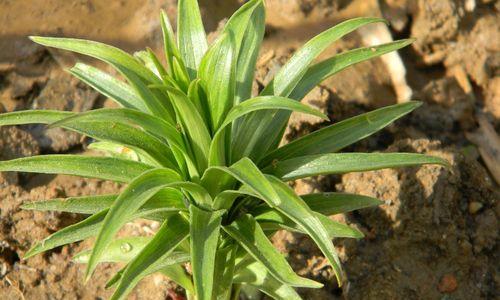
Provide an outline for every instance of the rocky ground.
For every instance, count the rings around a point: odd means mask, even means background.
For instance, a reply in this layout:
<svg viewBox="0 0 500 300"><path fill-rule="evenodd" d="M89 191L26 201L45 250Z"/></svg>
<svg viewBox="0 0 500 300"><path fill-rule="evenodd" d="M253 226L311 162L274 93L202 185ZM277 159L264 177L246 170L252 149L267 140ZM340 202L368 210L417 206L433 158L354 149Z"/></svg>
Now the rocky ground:
<svg viewBox="0 0 500 300"><path fill-rule="evenodd" d="M361 240L336 240L347 275L347 282L342 288L336 287L332 271L314 245L303 236L281 232L274 237L275 245L286 254L297 272L325 283L324 290L300 291L308 299L497 299L499 283L498 221L499 215L498 133L500 128L500 41L499 2L484 0L379 0L268 0L268 29L258 65L256 88L267 83L295 49L317 33L349 17L371 15L384 16L391 22L390 35L395 39L413 36L418 40L400 53L407 75L395 74L392 63L379 59L359 64L328 80L309 94L304 101L324 111L334 122L402 100L411 89L412 98L422 100L425 104L415 112L373 136L350 147L345 151L418 152L439 156L451 161L451 169L434 166L346 174L298 181L294 185L298 192L325 191L344 191L378 197L386 202L379 207L332 217L364 231L366 237ZM80 111L108 105L108 101L62 70L81 58L33 45L25 36L32 34L85 37L111 43L131 51L148 45L159 51L161 43L157 10L163 6L169 15L175 16L175 1L50 1L43 6L32 5L31 1L0 1L0 25L0 112L34 108ZM88 242L63 247L25 261L20 259L33 243L82 218L74 214L44 213L19 210L20 204L48 198L117 192L122 186L96 180L86 180L73 177L0 173L0 299L102 299L110 294L103 286L117 266L102 265L93 279L84 286L82 267L71 262L72 255L88 246ZM87 140L78 135L59 130L45 131L43 126L0 127L0 160L46 153L65 153L86 152ZM161 276L155 275L136 288L130 299L181 299L182 293ZM219 23L239 5L239 0L201 1L208 30L215 31ZM290 140L329 124L317 119L293 115L285 139ZM361 31L348 36L328 50L323 57L367 44L368 31ZM150 234L157 228L155 223L134 223L126 226L124 233L136 235Z"/></svg>

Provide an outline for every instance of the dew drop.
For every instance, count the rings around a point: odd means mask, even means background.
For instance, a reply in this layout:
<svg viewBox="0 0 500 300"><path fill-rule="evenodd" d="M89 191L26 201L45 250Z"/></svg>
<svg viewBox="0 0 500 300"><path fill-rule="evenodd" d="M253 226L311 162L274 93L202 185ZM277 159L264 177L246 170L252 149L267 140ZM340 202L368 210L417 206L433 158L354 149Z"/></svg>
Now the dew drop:
<svg viewBox="0 0 500 300"><path fill-rule="evenodd" d="M131 251L132 249L132 245L128 243L123 243L120 247L120 250L121 248L122 252L127 253Z"/></svg>

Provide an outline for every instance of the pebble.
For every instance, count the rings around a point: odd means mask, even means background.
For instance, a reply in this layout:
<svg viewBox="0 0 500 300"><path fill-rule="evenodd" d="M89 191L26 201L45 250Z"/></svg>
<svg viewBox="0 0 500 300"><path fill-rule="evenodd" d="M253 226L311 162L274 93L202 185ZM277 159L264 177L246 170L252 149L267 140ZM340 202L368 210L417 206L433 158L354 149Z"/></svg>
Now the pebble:
<svg viewBox="0 0 500 300"><path fill-rule="evenodd" d="M438 288L439 292L444 293L451 293L455 291L457 289L458 285L456 277L452 274L445 274L441 279L439 283Z"/></svg>
<svg viewBox="0 0 500 300"><path fill-rule="evenodd" d="M468 210L470 214L476 214L483 206L484 205L480 202L472 201L474 202L470 202L468 206Z"/></svg>

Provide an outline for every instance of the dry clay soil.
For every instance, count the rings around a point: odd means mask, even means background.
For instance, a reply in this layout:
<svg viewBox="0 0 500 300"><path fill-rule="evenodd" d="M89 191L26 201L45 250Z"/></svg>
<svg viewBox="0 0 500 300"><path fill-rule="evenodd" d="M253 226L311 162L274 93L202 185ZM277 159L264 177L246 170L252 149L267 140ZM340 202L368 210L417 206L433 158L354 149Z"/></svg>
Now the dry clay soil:
<svg viewBox="0 0 500 300"><path fill-rule="evenodd" d="M361 240L335 240L347 274L347 282L341 289L336 285L332 271L317 248L304 236L279 231L272 241L285 254L296 271L324 283L324 289L298 291L307 299L498 299L499 282L498 218L500 214L499 189L475 145L467 137L478 129L478 115L486 119L498 133L500 126L500 36L499 3L495 1L468 1L434 0L427 1L269 0L266 35L256 75L256 90L267 83L296 48L317 33L347 18L356 16L383 15L391 21L393 38L417 37L417 42L399 52L407 69L407 80L415 98L424 102L423 106L403 119L345 151L388 152L401 151L431 154L447 159L452 167L429 166L318 177L294 182L294 188L300 193L319 191L343 191L378 197L385 203L378 207L332 217L362 230L366 236ZM163 8L175 19L175 1L133 1L47 0L41 5L36 1L0 1L0 112L37 108L81 111L111 105L109 101L62 70L82 58L36 46L27 39L26 35L37 34L89 38L113 44L131 51L150 46L160 54L161 38L158 19L159 8ZM120 184L63 176L5 173L0 175L0 299L104 299L112 293L104 288L105 282L120 266L102 265L87 285L83 284L83 266L71 262L72 255L90 246L92 241L65 246L27 260L21 258L35 242L83 218L69 213L45 213L20 210L22 203L57 197L112 193L121 190ZM377 59L357 65L326 81L307 96L304 102L325 112L335 122L397 101L394 87L385 65ZM81 136L56 129L46 131L44 126L0 127L0 160L49 153L87 153L88 140ZM183 299L183 292L162 275L153 275L138 285L129 299ZM238 1L207 1L201 3L208 31L215 32L222 21L239 5ZM331 123L294 114L287 130L285 142ZM323 57L363 45L361 34L353 33L335 44ZM151 235L159 224L136 222L126 225L121 235Z"/></svg>

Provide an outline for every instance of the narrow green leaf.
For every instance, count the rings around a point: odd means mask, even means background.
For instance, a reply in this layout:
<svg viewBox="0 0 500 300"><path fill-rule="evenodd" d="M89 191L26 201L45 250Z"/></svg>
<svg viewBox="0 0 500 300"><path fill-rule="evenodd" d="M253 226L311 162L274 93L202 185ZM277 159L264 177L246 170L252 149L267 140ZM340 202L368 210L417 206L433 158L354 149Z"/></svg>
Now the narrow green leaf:
<svg viewBox="0 0 500 300"><path fill-rule="evenodd" d="M255 259L261 263L272 274L282 282L289 285L299 287L319 288L323 285L309 279L298 276L293 270L281 253L277 251L252 216L247 214L239 218L229 225L222 228L234 239Z"/></svg>
<svg viewBox="0 0 500 300"><path fill-rule="evenodd" d="M101 195L99 196L89 196L62 198L42 201L38 201L22 205L21 209L44 211L55 211L75 213L86 214L94 214L110 207L114 202L118 195ZM148 210L149 211L156 209L177 211L186 209L183 200L183 196L181 192L175 189L167 188L169 189L163 189L158 192L139 209L139 212Z"/></svg>
<svg viewBox="0 0 500 300"><path fill-rule="evenodd" d="M218 300L222 300L229 299L232 292L235 263L236 254L239 247L234 243L230 243L225 247L220 247L217 251L215 261L215 265L214 278L216 279L216 283L213 290L212 299Z"/></svg>
<svg viewBox="0 0 500 300"><path fill-rule="evenodd" d="M117 67L128 70L130 72L137 74L140 78L146 82L159 82L158 78L149 70L145 66L141 64L132 56L122 50L112 46L97 42L79 39L31 36L30 39L35 42L42 45L61 49L71 51L96 58Z"/></svg>
<svg viewBox="0 0 500 300"><path fill-rule="evenodd" d="M140 253L140 252L150 241L152 237L125 237L112 241L109 246L105 254L101 258L101 262L128 262ZM73 257L73 261L80 263L87 263L90 257L91 250L85 250L80 252Z"/></svg>
<svg viewBox="0 0 500 300"><path fill-rule="evenodd" d="M180 121L188 135L191 147L194 153L199 171L203 171L207 165L207 159L211 138L207 127L206 127L203 119L197 111L196 107L184 93L174 88L167 86L162 86L167 90L180 117Z"/></svg>
<svg viewBox="0 0 500 300"><path fill-rule="evenodd" d="M255 218L263 229L265 231L276 231L282 229L307 234L307 230L299 224L297 224L283 214L273 209L267 207L263 207L251 213L255 214ZM364 237L363 233L347 225L332 220L326 216L318 213L313 213L325 229L330 239L339 238L360 238Z"/></svg>
<svg viewBox="0 0 500 300"><path fill-rule="evenodd" d="M151 269L158 269L156 263L168 257L179 244L189 236L189 224L184 218L177 214L172 216L165 221L153 238L132 261L128 264L121 277L121 280L111 298L113 300L123 299L135 286L143 277L151 273Z"/></svg>
<svg viewBox="0 0 500 300"><path fill-rule="evenodd" d="M228 131L224 131L225 127L233 122L237 119L256 110L271 109L280 109L296 111L317 116L324 119L329 119L323 113L299 102L284 97L265 96L250 99L235 106L230 110L221 126L215 134L210 147L209 158L209 166L220 165L225 165L226 160L225 145L223 138Z"/></svg>
<svg viewBox="0 0 500 300"><path fill-rule="evenodd" d="M409 113L421 105L420 102L411 101L405 103L388 106L357 116L348 119L318 130L293 141L269 153L262 161L260 165L265 166L269 165L274 159L282 160L299 156L324 153L336 152L376 132L390 124L399 118Z"/></svg>
<svg viewBox="0 0 500 300"><path fill-rule="evenodd" d="M383 204L384 202L378 199L366 196L353 194L330 192L328 193L323 193L303 195L301 197L308 206L314 211L326 215L331 215L350 212L356 210L369 207L376 206Z"/></svg>
<svg viewBox="0 0 500 300"><path fill-rule="evenodd" d="M153 65L149 67L157 76L161 78L164 76L168 76L168 74L166 70L152 49L148 47L146 51L149 62Z"/></svg>
<svg viewBox="0 0 500 300"><path fill-rule="evenodd" d="M148 108L136 95L133 89L125 83L115 78L109 74L89 65L78 63L68 71L73 75L107 97L113 100L118 104L123 107L135 109L145 112L148 112Z"/></svg>
<svg viewBox="0 0 500 300"><path fill-rule="evenodd" d="M142 157L140 156L138 152L131 149L122 145L116 143L104 141L94 142L88 145L88 149L94 150L102 152L107 156L135 161L142 161Z"/></svg>
<svg viewBox="0 0 500 300"><path fill-rule="evenodd" d="M177 38L179 50L192 81L195 77L202 58L207 49L207 44L206 35L202 21L200 11L196 0L178 0Z"/></svg>
<svg viewBox="0 0 500 300"><path fill-rule="evenodd" d="M239 103L251 97L252 84L257 60L265 29L265 11L263 2L259 0L255 1L251 1L246 4L249 12L252 8L252 14L246 26L242 26L239 28L245 30L239 50L236 73L236 85L235 104ZM241 43L237 42L237 46Z"/></svg>
<svg viewBox="0 0 500 300"><path fill-rule="evenodd" d="M173 76L173 57L180 58L180 53L175 42L175 38L173 30L171 24L167 15L164 10L161 10L160 18L160 22L162 30L164 45L165 56L168 66L169 74Z"/></svg>
<svg viewBox="0 0 500 300"><path fill-rule="evenodd" d="M108 211L109 210L104 210L89 217L82 221L64 228L56 232L35 245L24 255L23 259L26 259L35 255L41 253L59 246L83 240L90 237L94 236L99 229Z"/></svg>
<svg viewBox="0 0 500 300"><path fill-rule="evenodd" d="M142 112L124 108L107 109L97 109L82 113L76 114L70 117L61 120L52 124L52 126L63 126L74 123L72 122L94 122L98 121L103 122L108 122L112 124L117 123L139 127L152 134L159 139L168 141L170 145L177 145L180 149L185 149L185 147L182 136L175 126L173 126L162 119ZM114 130L111 125L109 130Z"/></svg>
<svg viewBox="0 0 500 300"><path fill-rule="evenodd" d="M0 114L0 126L15 125L20 125L37 123L42 124L49 124L74 115L73 112L60 111L52 110L27 110L25 111L18 111Z"/></svg>
<svg viewBox="0 0 500 300"><path fill-rule="evenodd" d="M217 194L217 191L225 190L221 185L221 174L228 174L242 183L246 185L253 191L261 197L270 201L270 205L278 205L281 201L271 185L268 181L265 176L249 158L244 158L229 167L217 166L212 167L207 170L202 178L202 185L208 189L213 194Z"/></svg>
<svg viewBox="0 0 500 300"><path fill-rule="evenodd" d="M54 233L33 246L25 255L24 260L30 257L57 247L86 239L97 235L102 227L103 221L109 209L105 209L93 215L82 221L60 230ZM127 221L128 222L138 218L142 218L161 222L165 220L165 218L174 213L178 212L174 210L167 210L162 212L162 209L154 209L154 206L150 209L141 209L131 216Z"/></svg>
<svg viewBox="0 0 500 300"><path fill-rule="evenodd" d="M182 287L186 290L186 293L194 293L194 288L191 277L180 264L173 264L164 267L160 270L158 271L160 272L168 277L169 277L169 279L173 281ZM186 254L187 258L188 257L190 256Z"/></svg>
<svg viewBox="0 0 500 300"><path fill-rule="evenodd" d="M285 180L293 180L317 175L334 174L375 170L387 168L401 167L428 164L437 164L447 166L448 162L440 158L421 154L407 153L332 153L330 154L308 155L276 162L272 166L265 169L265 171L270 173Z"/></svg>
<svg viewBox="0 0 500 300"><path fill-rule="evenodd" d="M211 300L215 282L214 279L215 261L220 231L220 227L224 210L212 212L199 209L194 204L189 207L190 213L191 263L195 288L196 293L198 300Z"/></svg>
<svg viewBox="0 0 500 300"><path fill-rule="evenodd" d="M5 161L0 161L0 171L9 171L53 174L61 174L108 180L120 182L128 182L137 176L154 167L138 162L114 158L104 157L96 157L77 155L72 155L67 154L63 155L42 155L16 159Z"/></svg>
<svg viewBox="0 0 500 300"><path fill-rule="evenodd" d="M207 100L207 96L202 87L200 83L200 79L194 79L191 83L188 89L188 97L193 103L197 109L198 112L203 119L205 124L210 124L210 111L207 105L208 105Z"/></svg>
<svg viewBox="0 0 500 300"><path fill-rule="evenodd" d="M262 96L260 97L256 97L249 100L243 102L235 106L230 110L220 128L222 128L228 125L238 118L239 118L251 112L259 110L272 109L277 109L288 110L316 116L324 120L328 120L328 117L318 110L306 105L291 99L282 97L270 96Z"/></svg>
<svg viewBox="0 0 500 300"><path fill-rule="evenodd" d="M180 176L172 170L168 169L155 169L145 172L134 179L120 195L115 201L107 214L95 243L87 268L86 276L87 280L94 270L112 239L119 230L140 207L155 194L161 189L180 181Z"/></svg>
<svg viewBox="0 0 500 300"><path fill-rule="evenodd" d="M153 273L160 272L165 275L170 277L170 279L177 283L188 291L194 291L190 277L183 269L181 264L189 261L190 255L182 251L174 251L167 256L162 258L151 265L152 266L141 275L141 279ZM117 272L106 284L105 287L106 289L110 288L116 284L120 282L126 267L124 267ZM185 272L180 272L180 270L184 271Z"/></svg>
<svg viewBox="0 0 500 300"><path fill-rule="evenodd" d="M276 300L300 300L302 299L296 291L290 286L279 281L271 274L269 272L265 266L258 262L254 261L238 271L234 278L234 283L239 283L248 284L258 289Z"/></svg>
<svg viewBox="0 0 500 300"><path fill-rule="evenodd" d="M281 69L277 74L273 81L264 89L263 94L268 94L284 96L288 96L293 90L300 80L305 74L311 62L332 43L345 35L363 26L377 22L385 22L385 19L375 18L366 18L362 17L347 20L319 34L310 40L299 49Z"/></svg>
<svg viewBox="0 0 500 300"><path fill-rule="evenodd" d="M236 80L235 73L236 65L236 48L233 32L222 33L222 35L210 48L207 53L203 58L198 75L207 93L208 107L210 111L211 131L214 132L219 128L225 116L233 104Z"/></svg>
<svg viewBox="0 0 500 300"><path fill-rule="evenodd" d="M110 207L118 195L100 195L98 196L89 196L75 197L52 199L49 200L32 202L21 206L22 209L44 211L55 211L75 213L86 214L94 214Z"/></svg>
<svg viewBox="0 0 500 300"><path fill-rule="evenodd" d="M154 115L163 119L169 123L174 125L175 115L172 107L170 102L162 95L154 91L149 89L147 84L142 81L137 75L137 74L125 68L117 67L117 68L124 76L128 81L138 97L143 101L148 108L148 112ZM156 75L152 75L159 79Z"/></svg>
<svg viewBox="0 0 500 300"><path fill-rule="evenodd" d="M310 67L290 95L290 98L300 100L316 86L326 79L350 66L382 55L405 47L415 41L415 39L405 39L375 46L360 48L344 52L316 64Z"/></svg>
<svg viewBox="0 0 500 300"><path fill-rule="evenodd" d="M186 93L188 89L190 82L189 76L184 65L183 65L181 60L176 57L172 58L173 64L173 74L176 81L182 91Z"/></svg>
<svg viewBox="0 0 500 300"><path fill-rule="evenodd" d="M330 238L330 234L321 221L317 214L314 213L301 198L297 196L293 190L286 184L281 181L277 178L272 176L267 176L267 178L272 185L282 201L276 208L278 210L300 226L302 230L308 234L314 241L328 260L333 269L337 279L339 286L341 286L343 281L343 273L338 256Z"/></svg>
<svg viewBox="0 0 500 300"><path fill-rule="evenodd" d="M116 122L116 120L132 120L139 122L143 125L149 121L153 121L153 118L139 118L141 112L133 111L138 116L132 116L131 111L110 109L97 110L74 116L64 119L52 124L51 126L60 126L89 136L96 139L117 143L135 149L139 149L144 151L159 163L160 165L174 169L178 168L174 157L168 145L156 137L149 133L124 122ZM111 120L106 119L107 116L115 118ZM104 114L104 117L98 115Z"/></svg>

